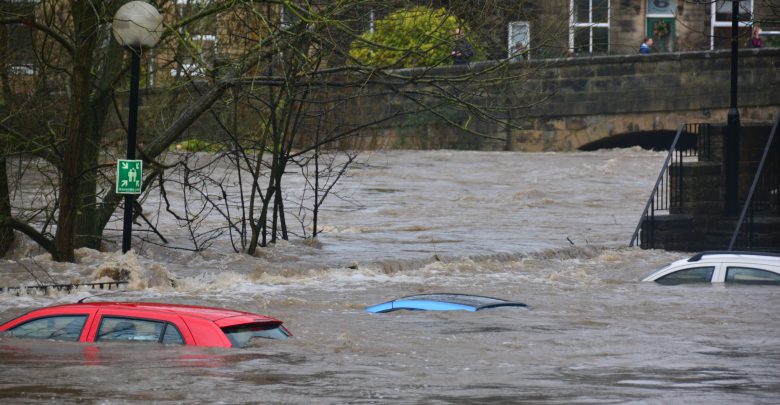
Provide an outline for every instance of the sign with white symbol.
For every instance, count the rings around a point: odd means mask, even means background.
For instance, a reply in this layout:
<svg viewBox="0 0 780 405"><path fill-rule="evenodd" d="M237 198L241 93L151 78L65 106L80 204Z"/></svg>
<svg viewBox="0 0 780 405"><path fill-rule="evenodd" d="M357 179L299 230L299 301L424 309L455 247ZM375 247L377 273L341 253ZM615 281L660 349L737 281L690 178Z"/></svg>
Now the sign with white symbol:
<svg viewBox="0 0 780 405"><path fill-rule="evenodd" d="M141 194L142 165L142 160L133 160L120 159L117 161L116 194Z"/></svg>
<svg viewBox="0 0 780 405"><path fill-rule="evenodd" d="M529 59L529 54L528 54L530 43L530 22L515 21L509 22L508 29L508 57L511 58L518 55L522 55L524 59Z"/></svg>

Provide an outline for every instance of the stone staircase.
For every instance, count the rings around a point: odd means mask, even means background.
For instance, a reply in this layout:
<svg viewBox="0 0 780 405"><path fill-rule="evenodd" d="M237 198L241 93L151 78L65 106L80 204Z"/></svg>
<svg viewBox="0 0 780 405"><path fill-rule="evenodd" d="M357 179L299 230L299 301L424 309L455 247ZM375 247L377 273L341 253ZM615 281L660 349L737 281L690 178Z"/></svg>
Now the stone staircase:
<svg viewBox="0 0 780 405"><path fill-rule="evenodd" d="M661 215L657 212L642 223L640 245L644 249L660 249L682 251L722 250L728 248L739 218L725 215L725 177L723 165L725 125L709 125L709 140L710 152L695 159L683 160L681 164L669 166L669 197L667 214ZM738 248L757 250L780 250L780 169L780 141L777 134L765 168L761 186L754 195L756 202L750 224L743 223L742 229L747 231L738 241ZM771 125L742 125L740 136L739 198L740 212L751 185L769 135L772 129Z"/></svg>

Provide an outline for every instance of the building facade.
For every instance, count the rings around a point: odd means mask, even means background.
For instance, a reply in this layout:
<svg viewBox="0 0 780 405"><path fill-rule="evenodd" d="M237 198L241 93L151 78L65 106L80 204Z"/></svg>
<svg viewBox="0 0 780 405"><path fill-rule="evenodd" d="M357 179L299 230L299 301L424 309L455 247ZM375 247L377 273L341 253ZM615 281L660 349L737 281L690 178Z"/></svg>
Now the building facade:
<svg viewBox="0 0 780 405"><path fill-rule="evenodd" d="M469 30L469 36L486 60L520 56L535 59L636 53L645 36L653 39L652 52L700 51L730 47L732 0L701 1L681 0L487 0L479 2L444 0L385 1L380 8L376 3L356 0L346 13L344 23L353 27L355 34L372 29L376 20L386 16L395 9L415 4L446 9L461 19ZM147 86L183 77L203 77L211 75L221 60L228 60L261 43L270 31L283 29L295 23L295 12L283 8L276 2L256 2L227 7L191 24L176 25L225 2L209 0L152 0L164 14L169 27L176 27L166 44L151 51L146 60ZM32 74L46 52L46 45L34 27L23 18L18 23L0 24L0 50L5 73L12 75ZM739 5L740 46L744 48L753 26L762 25L765 46L776 46L780 41L780 8L775 0L740 0ZM58 0L0 0L0 14L4 17L55 18ZM333 38L331 46L347 49L353 37ZM61 18L66 25L68 18Z"/></svg>
<svg viewBox="0 0 780 405"><path fill-rule="evenodd" d="M581 56L636 53L644 38L653 38L652 52L698 51L730 48L732 16L732 0L704 1L700 2L681 0L554 0L540 2L536 13L525 21L507 21L507 51L510 55L515 46L512 42L512 26L521 23L527 24L532 52L541 57L554 56ZM741 0L739 4L740 47L745 47L753 26L762 26L764 43L772 46L780 32L778 20L780 8L769 0Z"/></svg>

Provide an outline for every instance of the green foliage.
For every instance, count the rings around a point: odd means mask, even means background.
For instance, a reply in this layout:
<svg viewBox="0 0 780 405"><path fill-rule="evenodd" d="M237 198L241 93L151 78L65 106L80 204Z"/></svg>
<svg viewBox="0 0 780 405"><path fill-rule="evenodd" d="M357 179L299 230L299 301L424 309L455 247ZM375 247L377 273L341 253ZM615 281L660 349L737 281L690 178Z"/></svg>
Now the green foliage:
<svg viewBox="0 0 780 405"><path fill-rule="evenodd" d="M375 31L363 33L360 38L351 44L350 55L360 63L380 67L400 67L433 66L449 63L452 50L456 39L455 34L456 30L463 27L463 23L442 8L432 9L425 7L414 7L393 12L383 19L375 21Z"/></svg>

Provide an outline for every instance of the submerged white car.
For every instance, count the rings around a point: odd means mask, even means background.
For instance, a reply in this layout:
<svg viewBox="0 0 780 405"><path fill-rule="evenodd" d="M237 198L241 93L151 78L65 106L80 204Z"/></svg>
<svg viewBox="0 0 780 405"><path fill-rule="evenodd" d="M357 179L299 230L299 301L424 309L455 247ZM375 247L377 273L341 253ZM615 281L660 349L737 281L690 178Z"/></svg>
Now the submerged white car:
<svg viewBox="0 0 780 405"><path fill-rule="evenodd" d="M698 253L690 258L677 261L661 269L646 277L641 281L654 281L661 284L706 283L772 284L780 286L780 254L772 253L737 251L715 251Z"/></svg>

